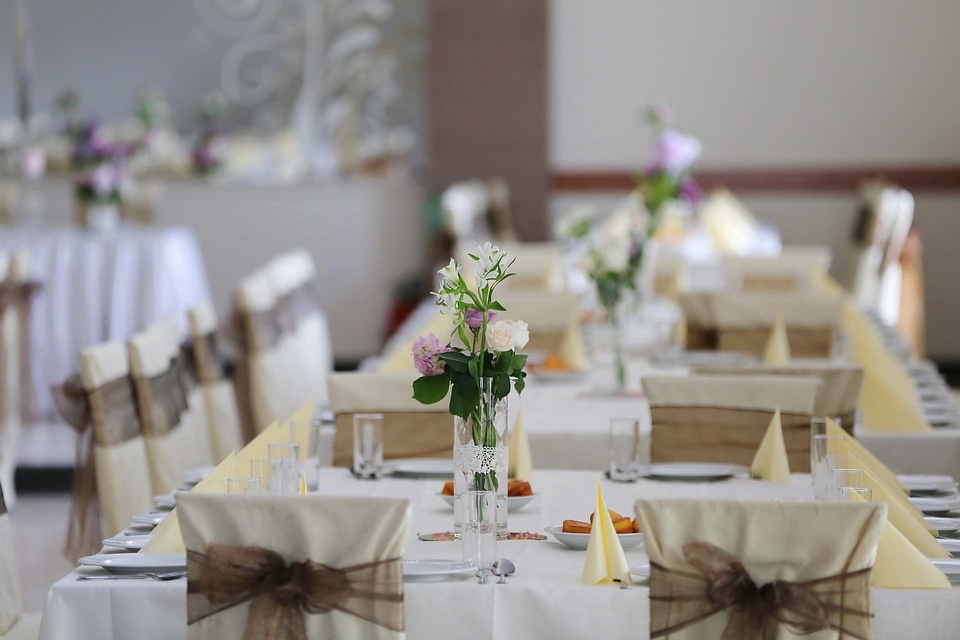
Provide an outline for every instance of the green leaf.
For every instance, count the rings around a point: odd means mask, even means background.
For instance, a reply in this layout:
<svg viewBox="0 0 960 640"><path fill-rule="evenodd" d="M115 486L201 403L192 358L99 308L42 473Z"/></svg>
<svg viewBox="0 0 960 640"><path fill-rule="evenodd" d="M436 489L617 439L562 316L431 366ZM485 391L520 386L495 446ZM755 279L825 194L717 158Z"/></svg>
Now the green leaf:
<svg viewBox="0 0 960 640"><path fill-rule="evenodd" d="M510 378L506 375L498 375L495 379L496 388L495 389L495 396L497 399L501 399L507 396L510 391Z"/></svg>
<svg viewBox="0 0 960 640"><path fill-rule="evenodd" d="M439 354L439 357L446 362L460 362L466 364L473 356L456 351L450 351Z"/></svg>
<svg viewBox="0 0 960 640"><path fill-rule="evenodd" d="M495 358L494 367L493 367L496 372L506 374L510 373L512 362L512 358L507 351L507 353L501 353Z"/></svg>
<svg viewBox="0 0 960 640"><path fill-rule="evenodd" d="M467 374L457 373L452 376L453 390L453 394L470 402L475 406L479 403L480 393L476 378Z"/></svg>
<svg viewBox="0 0 960 640"><path fill-rule="evenodd" d="M478 359L470 359L468 366L468 371L471 376L478 379L480 375L479 370L479 363Z"/></svg>
<svg viewBox="0 0 960 640"><path fill-rule="evenodd" d="M419 378L413 382L413 398L423 404L434 404L443 400L446 396L448 392L450 384L450 375L447 373L431 376L424 376Z"/></svg>
<svg viewBox="0 0 960 640"><path fill-rule="evenodd" d="M522 393L522 392L525 387L525 383L524 378L523 376L517 377L514 383L514 388L518 394Z"/></svg>
<svg viewBox="0 0 960 640"><path fill-rule="evenodd" d="M449 409L450 413L463 419L468 420L471 412L476 405L476 403L466 399L461 395L457 393L452 393L450 396Z"/></svg>
<svg viewBox="0 0 960 640"><path fill-rule="evenodd" d="M507 311L506 307L501 306L503 305L497 301L492 301L489 308L492 310L503 312Z"/></svg>
<svg viewBox="0 0 960 640"><path fill-rule="evenodd" d="M512 370L516 372L521 371L526 364L528 356L527 354L514 354L512 359L511 366Z"/></svg>

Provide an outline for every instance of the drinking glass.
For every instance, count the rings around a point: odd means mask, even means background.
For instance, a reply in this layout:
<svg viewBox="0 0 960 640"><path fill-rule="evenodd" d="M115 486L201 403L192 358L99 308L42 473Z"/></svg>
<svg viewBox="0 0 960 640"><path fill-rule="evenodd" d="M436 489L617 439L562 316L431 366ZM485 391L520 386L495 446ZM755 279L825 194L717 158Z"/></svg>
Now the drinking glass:
<svg viewBox="0 0 960 640"><path fill-rule="evenodd" d="M486 576L496 558L497 526L497 493L493 491L467 491L463 495L464 518L461 539L463 561L476 568L482 582L486 582Z"/></svg>
<svg viewBox="0 0 960 640"><path fill-rule="evenodd" d="M841 436L818 435L814 435L811 450L811 475L814 492L818 499L825 499L824 493L829 480L829 474L824 467L824 461L831 452L838 451L839 443L845 438Z"/></svg>
<svg viewBox="0 0 960 640"><path fill-rule="evenodd" d="M313 492L318 491L320 467L320 432L322 421L318 418L311 418L311 421L289 421L290 435L291 440L300 444L300 464L307 490Z"/></svg>
<svg viewBox="0 0 960 640"><path fill-rule="evenodd" d="M856 494L865 502L872 502L872 489L867 487L843 487L840 494L841 502L852 502L851 494Z"/></svg>
<svg viewBox="0 0 960 640"><path fill-rule="evenodd" d="M268 457L271 461L271 493L290 495L299 493L301 476L300 467L300 447L298 443L290 442L268 443Z"/></svg>
<svg viewBox="0 0 960 640"><path fill-rule="evenodd" d="M227 480L227 494L247 494L249 495L261 493L261 482L260 478L254 477L229 477Z"/></svg>
<svg viewBox="0 0 960 640"><path fill-rule="evenodd" d="M612 481L631 482L635 481L640 477L643 451L641 436L640 421L632 418L612 418L609 423L609 476Z"/></svg>
<svg viewBox="0 0 960 640"><path fill-rule="evenodd" d="M854 487L861 487L863 483L862 481L863 475L862 470L855 468L837 468L832 470L831 477L831 484L834 501L842 501L843 493L843 488Z"/></svg>
<svg viewBox="0 0 960 640"><path fill-rule="evenodd" d="M353 472L358 478L375 479L381 475L383 466L383 414L358 413L353 416L353 441L354 453Z"/></svg>

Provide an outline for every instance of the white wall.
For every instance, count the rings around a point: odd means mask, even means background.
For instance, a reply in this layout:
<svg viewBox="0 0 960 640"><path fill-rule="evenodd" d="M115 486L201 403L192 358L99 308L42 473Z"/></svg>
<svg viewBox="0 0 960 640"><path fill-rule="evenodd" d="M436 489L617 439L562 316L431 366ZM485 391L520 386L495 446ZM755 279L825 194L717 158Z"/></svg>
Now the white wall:
<svg viewBox="0 0 960 640"><path fill-rule="evenodd" d="M896 0L803 0L771 0L640 2L633 0L553 0L551 5L550 158L555 170L639 171L652 157L652 139L641 115L646 106L663 102L674 108L678 129L700 137L704 150L701 166L714 168L757 168L861 165L960 164L960 85L956 68L960 60L960 3L950 0L907 3ZM960 193L917 193L917 221L926 238L929 355L939 358L960 360L960 340L954 327L955 310L960 309L960 284L955 277L960 246ZM838 253L844 250L856 207L855 193L749 194L738 195L753 213L778 225L786 243L827 243ZM551 209L556 216L577 203L593 201L607 205L615 199L609 194L556 194Z"/></svg>

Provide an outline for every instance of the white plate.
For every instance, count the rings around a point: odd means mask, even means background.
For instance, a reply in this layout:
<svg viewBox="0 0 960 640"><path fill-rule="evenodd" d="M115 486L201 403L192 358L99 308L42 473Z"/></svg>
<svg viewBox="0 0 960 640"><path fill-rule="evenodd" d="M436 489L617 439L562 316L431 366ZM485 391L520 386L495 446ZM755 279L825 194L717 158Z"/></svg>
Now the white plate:
<svg viewBox="0 0 960 640"><path fill-rule="evenodd" d="M537 382L563 384L577 384L582 382L586 379L587 371L577 370L563 370L559 371L544 370L542 371L530 371L527 376Z"/></svg>
<svg viewBox="0 0 960 640"><path fill-rule="evenodd" d="M930 562L944 573L952 584L957 584L960 580L960 558L931 558Z"/></svg>
<svg viewBox="0 0 960 640"><path fill-rule="evenodd" d="M198 483L216 468L212 466L208 466L186 471L183 475L186 482L194 484Z"/></svg>
<svg viewBox="0 0 960 640"><path fill-rule="evenodd" d="M453 477L454 473L453 461L448 459L413 458L409 459L399 459L391 461L386 467L386 471L393 475L398 477L421 478L434 478L449 479Z"/></svg>
<svg viewBox="0 0 960 640"><path fill-rule="evenodd" d="M960 509L960 497L955 492L953 495L942 497L932 497L928 496L920 497L912 497L908 498L913 505L923 513L945 513L956 509Z"/></svg>
<svg viewBox="0 0 960 640"><path fill-rule="evenodd" d="M643 578L649 578L650 574L651 568L649 564L645 564L629 568L629 573L634 576L637 576Z"/></svg>
<svg viewBox="0 0 960 640"><path fill-rule="evenodd" d="M938 531L941 535L954 533L960 530L960 519L956 518L932 517L928 516L923 518L929 525Z"/></svg>
<svg viewBox="0 0 960 640"><path fill-rule="evenodd" d="M139 551L153 538L153 534L147 534L132 536L122 534L117 536L103 540L104 546L110 548L117 548L132 551Z"/></svg>
<svg viewBox="0 0 960 640"><path fill-rule="evenodd" d="M508 512L513 512L518 510L525 506L535 498L536 494L528 496L515 496L507 498ZM454 496L441 493L436 494L453 509L454 500Z"/></svg>
<svg viewBox="0 0 960 640"><path fill-rule="evenodd" d="M160 507L171 508L175 507L176 505L175 497L173 492L165 494L153 496L153 499L156 505Z"/></svg>
<svg viewBox="0 0 960 640"><path fill-rule="evenodd" d="M147 553L115 554L102 554L81 558L79 561L82 566L88 566L101 567L112 573L119 574L127 574L149 572L164 572L186 570L186 553Z"/></svg>
<svg viewBox="0 0 960 640"><path fill-rule="evenodd" d="M898 475L897 478L911 493L925 493L946 492L955 491L959 485L951 476L943 475L916 475Z"/></svg>
<svg viewBox="0 0 960 640"><path fill-rule="evenodd" d="M950 538L938 537L937 540L945 550L951 553L956 558L960 552L960 539L954 538Z"/></svg>
<svg viewBox="0 0 960 640"><path fill-rule="evenodd" d="M431 560L403 559L403 579L422 581L431 581L442 580L449 576L461 573L471 573L477 571L467 563L450 560Z"/></svg>
<svg viewBox="0 0 960 640"><path fill-rule="evenodd" d="M572 549L577 550L586 550L589 542L590 534L582 533L567 533L562 531L562 524L546 527L545 531L553 536L560 542ZM625 550L638 546L643 540L643 533L631 533L629 534L617 534L621 547Z"/></svg>
<svg viewBox="0 0 960 640"><path fill-rule="evenodd" d="M733 465L710 463L660 463L650 465L642 475L647 478L663 480L688 481L712 481L730 478L735 474L745 471L744 467Z"/></svg>
<svg viewBox="0 0 960 640"><path fill-rule="evenodd" d="M137 524L157 526L170 512L152 512L146 514L136 515L131 518L132 522Z"/></svg>

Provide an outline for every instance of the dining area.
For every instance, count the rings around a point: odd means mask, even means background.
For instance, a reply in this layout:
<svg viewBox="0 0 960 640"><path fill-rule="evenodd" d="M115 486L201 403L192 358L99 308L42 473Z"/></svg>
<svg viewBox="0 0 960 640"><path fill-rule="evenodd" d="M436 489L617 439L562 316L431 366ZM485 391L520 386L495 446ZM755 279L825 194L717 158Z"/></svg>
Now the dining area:
<svg viewBox="0 0 960 640"><path fill-rule="evenodd" d="M960 102L948 62L960 55L956 6L936 0L922 11L890 3L864 7L748 1L735 7L615 2L602 6L559 0L512 2L264 0L233 7L206 0L171 7L57 6L47 0L16 0L0 8L0 98L0 639L67 640L658 638L954 639L960 635L960 352L955 329L960 143L952 116Z"/></svg>

